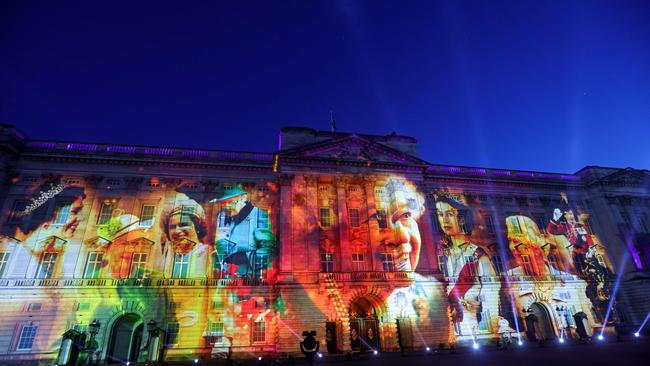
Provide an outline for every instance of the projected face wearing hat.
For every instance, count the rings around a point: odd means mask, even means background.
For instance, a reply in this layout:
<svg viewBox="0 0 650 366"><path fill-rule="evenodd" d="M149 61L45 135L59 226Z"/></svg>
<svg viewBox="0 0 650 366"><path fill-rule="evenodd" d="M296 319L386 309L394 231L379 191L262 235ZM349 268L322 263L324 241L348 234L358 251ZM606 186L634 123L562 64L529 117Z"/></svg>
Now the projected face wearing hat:
<svg viewBox="0 0 650 366"><path fill-rule="evenodd" d="M248 193L239 185L233 188L220 198L210 201L219 203L221 207L218 223L216 251L221 255L226 256L223 262L232 275L234 270L240 275L251 274L254 256L264 254L266 249L270 249L274 242L274 237L268 227L268 213L264 210L254 206L250 200Z"/></svg>
<svg viewBox="0 0 650 366"><path fill-rule="evenodd" d="M176 253L185 254L189 253L201 240L205 234L205 215L201 206L195 203L188 203L188 204L177 206L170 212L165 223L165 231Z"/></svg>

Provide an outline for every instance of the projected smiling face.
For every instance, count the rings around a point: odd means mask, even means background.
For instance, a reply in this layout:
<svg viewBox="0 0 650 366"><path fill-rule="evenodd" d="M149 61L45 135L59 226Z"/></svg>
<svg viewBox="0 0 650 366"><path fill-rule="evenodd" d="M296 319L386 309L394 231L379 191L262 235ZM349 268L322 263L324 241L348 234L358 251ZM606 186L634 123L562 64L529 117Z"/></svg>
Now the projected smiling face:
<svg viewBox="0 0 650 366"><path fill-rule="evenodd" d="M194 223L188 215L177 214L170 216L169 223L169 237L172 242L175 252L182 254L186 254L190 252L199 241L197 232Z"/></svg>

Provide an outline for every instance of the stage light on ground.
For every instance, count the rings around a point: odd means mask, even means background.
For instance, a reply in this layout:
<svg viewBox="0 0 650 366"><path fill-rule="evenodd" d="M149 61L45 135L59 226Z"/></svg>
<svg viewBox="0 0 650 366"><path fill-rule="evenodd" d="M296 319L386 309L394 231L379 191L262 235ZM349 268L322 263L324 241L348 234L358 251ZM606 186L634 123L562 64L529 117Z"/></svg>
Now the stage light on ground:
<svg viewBox="0 0 650 366"><path fill-rule="evenodd" d="M600 341L604 340L604 336L601 334L597 336L598 340L602 340Z"/></svg>
<svg viewBox="0 0 650 366"><path fill-rule="evenodd" d="M564 338L559 338L559 342L562 343L564 343Z"/></svg>
<svg viewBox="0 0 650 366"><path fill-rule="evenodd" d="M130 364L130 361L128 361L124 364L127 366L131 365Z"/></svg>
<svg viewBox="0 0 650 366"><path fill-rule="evenodd" d="M198 364L199 360L198 359L194 359L194 363L197 364Z"/></svg>
<svg viewBox="0 0 650 366"><path fill-rule="evenodd" d="M258 361L261 361L262 359L261 355L259 358L258 356Z"/></svg>
<svg viewBox="0 0 650 366"><path fill-rule="evenodd" d="M427 353L428 352L430 351L430 347L427 346L426 349Z"/></svg>
<svg viewBox="0 0 650 366"><path fill-rule="evenodd" d="M473 343L473 347L474 349L478 349L479 347L478 343Z"/></svg>
<svg viewBox="0 0 650 366"><path fill-rule="evenodd" d="M520 346L524 345L523 344L523 343L520 339L518 342L519 347Z"/></svg>
<svg viewBox="0 0 650 366"><path fill-rule="evenodd" d="M323 357L322 353L318 353L318 357L321 358Z"/></svg>
<svg viewBox="0 0 650 366"><path fill-rule="evenodd" d="M640 333L639 332L635 332L634 335L636 337L640 337Z"/></svg>
<svg viewBox="0 0 650 366"><path fill-rule="evenodd" d="M376 350L375 350L372 352L376 355L378 355L378 351Z"/></svg>

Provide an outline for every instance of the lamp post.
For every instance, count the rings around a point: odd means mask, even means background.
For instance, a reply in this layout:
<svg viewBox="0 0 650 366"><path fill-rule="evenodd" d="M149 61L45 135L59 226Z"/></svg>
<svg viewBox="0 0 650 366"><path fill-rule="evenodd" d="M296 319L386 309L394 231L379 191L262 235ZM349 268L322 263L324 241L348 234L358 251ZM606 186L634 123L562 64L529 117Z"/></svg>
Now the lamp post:
<svg viewBox="0 0 650 366"><path fill-rule="evenodd" d="M147 330L149 334L148 360L149 363L154 363L158 361L159 355L160 334L160 330L161 330L158 326L157 322L152 318L147 324Z"/></svg>
<svg viewBox="0 0 650 366"><path fill-rule="evenodd" d="M88 331L90 335L86 348L89 353L88 357L88 361L89 365L95 365L95 358L98 347L97 342L94 340L99 331L101 324L96 318L88 325Z"/></svg>
<svg viewBox="0 0 650 366"><path fill-rule="evenodd" d="M556 306L556 310L564 320L562 323L562 335L560 339L560 342L564 342L563 338L568 336L567 335L567 330L569 326L569 320L568 315L569 311L568 307L567 307L563 305L561 306Z"/></svg>

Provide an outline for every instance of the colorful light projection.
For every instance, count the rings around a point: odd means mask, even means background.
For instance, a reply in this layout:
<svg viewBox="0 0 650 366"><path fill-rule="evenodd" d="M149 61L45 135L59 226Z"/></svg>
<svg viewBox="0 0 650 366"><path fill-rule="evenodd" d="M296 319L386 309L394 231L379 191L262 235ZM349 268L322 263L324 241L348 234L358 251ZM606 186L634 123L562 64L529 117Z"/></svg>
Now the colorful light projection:
<svg viewBox="0 0 650 366"><path fill-rule="evenodd" d="M206 349L215 356L230 354L233 347L278 344L284 328L292 339L302 327L306 313L324 335L326 321L335 324L329 338L339 342L333 351L365 344L369 350L397 350L397 318L406 343L428 345L433 339L453 342L466 336L474 345L476 336L529 330L529 337L548 337L557 330L540 326L545 316L564 338L566 330L579 324L558 310L561 305L572 316L581 314L589 320L584 330L604 318L612 295L608 279L613 272L603 245L587 226L587 215L571 205L566 194L544 220L522 214L505 215L503 223L494 223L478 212L477 204L461 191L451 188L440 189L429 206L415 184L402 176L387 176L370 179L294 178L291 191L291 229L295 241L307 243L305 252L296 253L295 272L313 270L314 258L307 258L308 245L317 245L322 282L315 286L312 279L295 276L303 288L284 292L269 286L278 270L278 239L279 190L274 182L259 187L235 182L214 193L188 186L172 187L160 180L148 188L129 193L53 181L34 189L30 197L41 197L44 188L64 187L35 209L16 218L13 225L6 225L0 249L18 258L5 277L51 280L52 285L35 290L56 305L55 323L38 331L39 350L54 350L66 329L96 318L107 328L100 336L105 358L138 360L144 356L112 350L112 328L125 313L136 313L132 326L155 317L169 336L163 341L171 351ZM426 207L434 208L441 234L432 234L431 214ZM436 254L443 276L432 275L430 266ZM67 289L65 300L59 293L60 286ZM422 249L435 245L435 254ZM360 283L350 291L349 282Z"/></svg>
<svg viewBox="0 0 650 366"><path fill-rule="evenodd" d="M38 207L10 218L12 225L4 225L0 250L13 257L12 265L4 274L5 278L34 278L47 282L29 302L48 301L43 305L56 307L40 323L32 349L42 351L55 351L64 332L71 327L83 327L91 319L99 319L108 329L121 321L122 314L132 312L140 318L152 318L175 332L165 342L172 348L212 349L216 353L227 351L230 346L274 343L275 312L281 310L283 301L267 287L254 287L272 281L277 255L276 229L277 213L277 185L270 183L259 187L236 183L219 192L213 193L183 186L171 188L159 183L154 187L127 194L120 191L99 189L78 184L66 185L56 179L32 190ZM115 335L110 329L99 336L104 344L102 357L136 361L145 356L114 349ZM43 195L43 190L51 188L56 187L56 194Z"/></svg>
<svg viewBox="0 0 650 366"><path fill-rule="evenodd" d="M442 266L441 270L449 276L448 298L456 336L473 336L480 333L514 333L513 327L519 329L520 316L526 316L526 328L529 338L553 338L571 327L583 328L590 336L591 326L578 325L573 316L589 318L591 325L605 321L609 302L612 297L609 279L613 271L603 245L586 225L588 214L580 212L570 204L566 194L561 193L561 205L550 212L546 222L543 215L532 218L525 215L506 215L505 220L507 250L503 245L492 214L482 215L473 208L462 191L450 188L440 190L436 196L437 217L442 234L438 248ZM481 276L498 279L486 283ZM567 309L569 315L561 314L560 308Z"/></svg>

